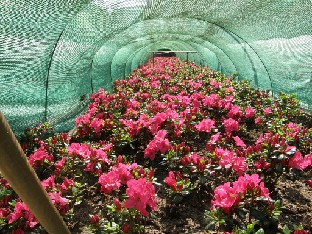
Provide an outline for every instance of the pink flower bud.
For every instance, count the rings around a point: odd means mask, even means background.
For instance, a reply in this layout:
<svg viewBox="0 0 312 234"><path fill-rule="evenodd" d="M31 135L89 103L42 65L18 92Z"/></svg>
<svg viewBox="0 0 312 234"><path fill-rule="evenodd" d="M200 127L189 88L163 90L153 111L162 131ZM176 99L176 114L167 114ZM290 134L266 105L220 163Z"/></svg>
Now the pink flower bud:
<svg viewBox="0 0 312 234"><path fill-rule="evenodd" d="M94 215L92 215L90 219L91 224L98 224L100 219L99 220L99 216L96 214Z"/></svg>
<svg viewBox="0 0 312 234"><path fill-rule="evenodd" d="M116 209L119 210L123 209L122 208L122 206L118 198L116 198L115 197L114 202L116 206Z"/></svg>

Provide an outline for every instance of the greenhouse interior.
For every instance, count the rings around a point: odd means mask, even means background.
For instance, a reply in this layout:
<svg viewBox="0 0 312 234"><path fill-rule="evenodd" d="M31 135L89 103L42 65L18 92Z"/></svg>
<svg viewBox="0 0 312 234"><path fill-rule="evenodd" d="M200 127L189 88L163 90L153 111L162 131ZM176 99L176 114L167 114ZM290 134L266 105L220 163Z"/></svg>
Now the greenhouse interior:
<svg viewBox="0 0 312 234"><path fill-rule="evenodd" d="M29 162L19 169L20 160L0 167L0 233L30 233L262 233L312 233L312 62L312 0L65 0L0 0L0 108L1 118L0 149L1 163L21 153ZM21 186L23 179L38 182L38 201L46 199L48 214L38 211L34 199L25 191L32 186ZM34 178L24 174L9 176L10 170L25 171L27 167ZM59 228L50 223L46 219L59 223ZM12 136L12 146L7 142Z"/></svg>

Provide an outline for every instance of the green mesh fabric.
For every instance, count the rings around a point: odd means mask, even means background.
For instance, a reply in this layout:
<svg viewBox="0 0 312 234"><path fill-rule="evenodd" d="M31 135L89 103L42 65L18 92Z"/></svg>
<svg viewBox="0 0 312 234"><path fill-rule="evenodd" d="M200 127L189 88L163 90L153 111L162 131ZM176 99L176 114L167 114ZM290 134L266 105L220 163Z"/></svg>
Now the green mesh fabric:
<svg viewBox="0 0 312 234"><path fill-rule="evenodd" d="M59 131L69 130L74 124L74 118L85 110L89 94L101 88L111 90L113 81L124 78L136 68L153 56L151 52L164 48L176 51L198 51L189 55L189 61L208 66L229 75L237 72L239 80L249 80L256 88L269 89L274 95L280 92L296 93L304 108L312 110L312 0L264 0L258 1L240 0L67 0L0 0L0 110L4 113L15 132L19 133L25 128L46 120L52 122ZM177 53L178 58L186 59L186 53Z"/></svg>

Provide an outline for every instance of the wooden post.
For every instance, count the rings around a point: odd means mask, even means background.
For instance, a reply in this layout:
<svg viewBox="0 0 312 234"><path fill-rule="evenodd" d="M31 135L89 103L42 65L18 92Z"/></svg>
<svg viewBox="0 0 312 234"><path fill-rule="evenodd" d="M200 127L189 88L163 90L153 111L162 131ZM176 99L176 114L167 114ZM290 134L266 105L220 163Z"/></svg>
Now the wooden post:
<svg viewBox="0 0 312 234"><path fill-rule="evenodd" d="M3 114L0 111L0 170L2 174L22 200L24 201L30 210L32 212L49 234L71 234L56 208L52 203L47 193L42 186L41 183L34 170L30 165L24 153L7 122Z"/></svg>
<svg viewBox="0 0 312 234"><path fill-rule="evenodd" d="M153 56L153 71L154 69L154 62L155 52L152 52Z"/></svg>

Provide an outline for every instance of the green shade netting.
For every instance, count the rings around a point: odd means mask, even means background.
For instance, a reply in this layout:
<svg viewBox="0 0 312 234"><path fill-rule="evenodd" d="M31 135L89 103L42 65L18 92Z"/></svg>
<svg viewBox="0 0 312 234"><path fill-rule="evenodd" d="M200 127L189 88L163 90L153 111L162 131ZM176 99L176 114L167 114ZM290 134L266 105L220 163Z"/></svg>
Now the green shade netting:
<svg viewBox="0 0 312 234"><path fill-rule="evenodd" d="M254 87L262 89L270 89L273 95L283 92L296 94L300 100L303 108L312 110L312 0L204 0L63 0L0 0L0 111L4 113L16 133L20 133L26 128L46 120L53 123L60 132L73 128L75 117L84 111L90 94L101 88L112 91L112 81L123 79L135 69L153 56L151 52L164 48L176 51L197 51L188 55L188 60L220 71L228 75L238 73L238 80L249 80ZM178 57L187 60L186 53L177 53Z"/></svg>

